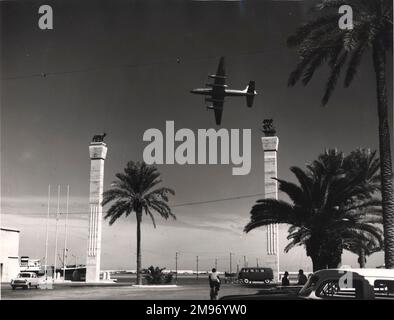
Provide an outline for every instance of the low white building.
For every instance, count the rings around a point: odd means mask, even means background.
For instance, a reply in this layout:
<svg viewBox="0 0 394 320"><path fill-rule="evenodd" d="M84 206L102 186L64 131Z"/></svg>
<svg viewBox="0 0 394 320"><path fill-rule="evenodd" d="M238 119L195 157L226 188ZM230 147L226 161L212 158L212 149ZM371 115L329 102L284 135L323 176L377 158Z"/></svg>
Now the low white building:
<svg viewBox="0 0 394 320"><path fill-rule="evenodd" d="M19 272L20 268L19 263L19 243L20 231L15 229L1 227L0 230L0 276L1 282L9 282L12 278L16 277Z"/></svg>

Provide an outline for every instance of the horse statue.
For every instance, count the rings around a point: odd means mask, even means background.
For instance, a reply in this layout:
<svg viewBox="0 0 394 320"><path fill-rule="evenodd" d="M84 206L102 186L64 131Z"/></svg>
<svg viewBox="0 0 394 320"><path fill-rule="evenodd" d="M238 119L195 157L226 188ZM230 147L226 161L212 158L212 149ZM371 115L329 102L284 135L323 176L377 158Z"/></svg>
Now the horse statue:
<svg viewBox="0 0 394 320"><path fill-rule="evenodd" d="M106 137L106 133L102 133L104 134L97 134L93 136L92 141L93 142L104 142L104 138Z"/></svg>

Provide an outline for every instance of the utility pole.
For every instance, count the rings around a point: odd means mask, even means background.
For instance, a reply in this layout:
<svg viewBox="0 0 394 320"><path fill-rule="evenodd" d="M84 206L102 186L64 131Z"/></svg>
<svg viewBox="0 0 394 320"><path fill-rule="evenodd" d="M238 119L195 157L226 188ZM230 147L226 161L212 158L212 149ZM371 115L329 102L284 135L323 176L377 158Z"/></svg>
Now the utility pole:
<svg viewBox="0 0 394 320"><path fill-rule="evenodd" d="M247 267L246 258L245 254L243 257L244 261L244 267Z"/></svg>
<svg viewBox="0 0 394 320"><path fill-rule="evenodd" d="M58 239L58 219L60 207L60 185L58 185L58 190L57 209L56 216L55 235L55 245L54 264L54 276L53 280L55 280L56 276L57 258Z"/></svg>
<svg viewBox="0 0 394 320"><path fill-rule="evenodd" d="M177 284L178 276L178 254L180 253L176 252L175 259L175 274L176 272L175 277L175 281Z"/></svg>
<svg viewBox="0 0 394 320"><path fill-rule="evenodd" d="M48 188L48 197L47 210L46 229L46 234L45 253L45 265L44 267L45 279L47 282L47 274L48 256L48 227L50 211L50 201L51 187L49 183Z"/></svg>
<svg viewBox="0 0 394 320"><path fill-rule="evenodd" d="M232 272L232 257L233 253L231 251L230 254L230 263L229 261L230 267L230 275Z"/></svg>
<svg viewBox="0 0 394 320"><path fill-rule="evenodd" d="M69 205L69 190L70 188L68 184L67 186L67 191L66 208L65 227L65 236L64 243L63 262L63 278L64 282L66 279L66 275L67 259L67 230L68 224L67 226L68 221Z"/></svg>
<svg viewBox="0 0 394 320"><path fill-rule="evenodd" d="M198 280L199 276L199 256L196 256L196 269L197 275L196 277Z"/></svg>
<svg viewBox="0 0 394 320"><path fill-rule="evenodd" d="M260 259L256 258L256 264L258 268L259 266L259 260Z"/></svg>

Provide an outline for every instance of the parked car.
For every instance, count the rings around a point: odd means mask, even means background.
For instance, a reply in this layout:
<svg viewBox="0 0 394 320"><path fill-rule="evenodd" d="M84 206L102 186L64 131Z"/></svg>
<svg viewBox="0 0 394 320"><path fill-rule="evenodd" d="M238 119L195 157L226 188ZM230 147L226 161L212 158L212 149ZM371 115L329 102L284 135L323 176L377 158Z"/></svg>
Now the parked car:
<svg viewBox="0 0 394 320"><path fill-rule="evenodd" d="M394 299L394 270L390 269L360 269L343 268L339 269L330 269L317 271L310 276L307 282L299 292L298 296L308 299Z"/></svg>
<svg viewBox="0 0 394 320"><path fill-rule="evenodd" d="M269 284L273 279L273 270L270 268L266 268L257 267L253 268L242 268L239 273L238 278L239 281L246 284L254 282L263 282L267 284Z"/></svg>
<svg viewBox="0 0 394 320"><path fill-rule="evenodd" d="M24 289L29 289L33 287L38 289L39 285L39 279L36 274L37 273L31 272L22 272L18 274L17 278L11 280L11 286L14 291L17 287L21 287Z"/></svg>

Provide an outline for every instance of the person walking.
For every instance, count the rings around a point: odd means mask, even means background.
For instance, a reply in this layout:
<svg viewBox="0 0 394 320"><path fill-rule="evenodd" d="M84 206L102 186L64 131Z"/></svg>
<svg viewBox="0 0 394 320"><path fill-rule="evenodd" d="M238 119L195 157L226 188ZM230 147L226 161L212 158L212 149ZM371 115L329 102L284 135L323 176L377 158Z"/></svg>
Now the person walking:
<svg viewBox="0 0 394 320"><path fill-rule="evenodd" d="M218 292L220 289L220 285L221 281L219 276L218 273L214 267L209 275L210 294L211 301L212 300L217 300L218 296Z"/></svg>

